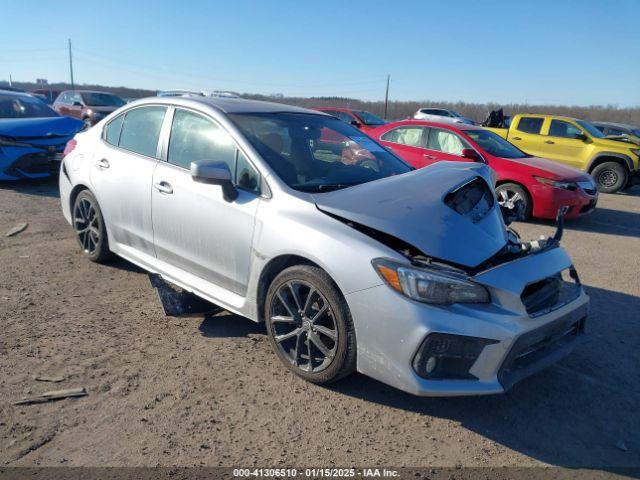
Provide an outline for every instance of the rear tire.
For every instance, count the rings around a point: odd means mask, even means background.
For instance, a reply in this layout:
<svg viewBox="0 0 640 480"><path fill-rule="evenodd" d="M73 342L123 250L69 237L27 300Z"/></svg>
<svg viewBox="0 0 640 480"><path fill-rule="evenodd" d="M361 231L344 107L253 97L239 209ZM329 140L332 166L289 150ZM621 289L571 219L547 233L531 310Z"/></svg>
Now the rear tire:
<svg viewBox="0 0 640 480"><path fill-rule="evenodd" d="M284 365L295 374L310 382L317 384L327 384L338 380L352 373L356 366L356 344L355 331L349 310L344 298L328 274L318 267L306 265L298 265L286 269L276 276L268 290L265 303L265 316L267 331L273 350Z"/></svg>
<svg viewBox="0 0 640 480"><path fill-rule="evenodd" d="M92 193L88 190L83 190L77 196L74 202L72 213L72 224L84 255L91 261L101 263L113 257L113 255L109 248L106 228L104 221L98 202Z"/></svg>
<svg viewBox="0 0 640 480"><path fill-rule="evenodd" d="M522 209L522 221L526 221L530 219L532 212L532 203L531 198L525 188L518 184L514 183L504 183L496 186L496 194L499 204L504 207L510 209L515 209L517 204L520 204Z"/></svg>
<svg viewBox="0 0 640 480"><path fill-rule="evenodd" d="M599 192L606 193L615 193L623 189L627 183L628 179L628 172L623 166L616 162L606 162L596 166L591 172L591 175L595 181Z"/></svg>

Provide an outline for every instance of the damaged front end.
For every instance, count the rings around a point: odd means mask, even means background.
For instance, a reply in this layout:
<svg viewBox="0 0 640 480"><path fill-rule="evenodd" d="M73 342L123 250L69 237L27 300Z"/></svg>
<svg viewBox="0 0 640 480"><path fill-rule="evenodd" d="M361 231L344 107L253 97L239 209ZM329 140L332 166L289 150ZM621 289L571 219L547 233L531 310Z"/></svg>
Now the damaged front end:
<svg viewBox="0 0 640 480"><path fill-rule="evenodd" d="M508 226L514 218L512 210L504 210L498 203L490 186L493 182L488 167L481 165L460 167L456 164L443 163L411 174L412 178L396 178L395 181L404 180L401 185L394 185L393 177L382 181L316 196L317 207L326 214L398 252L416 267L437 268L471 276L504 263L557 247L562 236L564 210L558 211L558 229L553 237L522 242L517 232ZM456 185L448 190L445 185ZM460 182L460 176L467 177Z"/></svg>

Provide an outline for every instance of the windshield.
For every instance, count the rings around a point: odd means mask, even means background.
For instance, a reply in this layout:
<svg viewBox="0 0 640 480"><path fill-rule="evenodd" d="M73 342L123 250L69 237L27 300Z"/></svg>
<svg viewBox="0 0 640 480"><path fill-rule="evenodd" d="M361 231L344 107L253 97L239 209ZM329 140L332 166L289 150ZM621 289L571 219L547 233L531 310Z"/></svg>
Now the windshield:
<svg viewBox="0 0 640 480"><path fill-rule="evenodd" d="M81 94L83 100L86 105L99 107L106 106L112 107L110 106L119 107L125 105L125 101L115 95L107 93L91 92L86 92Z"/></svg>
<svg viewBox="0 0 640 480"><path fill-rule="evenodd" d="M353 111L362 121L366 125L382 125L386 124L386 121L379 117L369 112L365 111Z"/></svg>
<svg viewBox="0 0 640 480"><path fill-rule="evenodd" d="M59 115L41 100L37 98L24 95L0 95L0 118L31 118L54 117Z"/></svg>
<svg viewBox="0 0 640 480"><path fill-rule="evenodd" d="M451 110L449 111L456 117L462 117L464 116L455 111Z"/></svg>
<svg viewBox="0 0 640 480"><path fill-rule="evenodd" d="M634 129L630 132L634 135L640 137L640 129Z"/></svg>
<svg viewBox="0 0 640 480"><path fill-rule="evenodd" d="M398 174L409 172L412 168L357 129L335 118L322 115L291 113L271 113L255 114L230 114L229 116L269 165L287 185L299 191L312 192L324 192L344 188Z"/></svg>
<svg viewBox="0 0 640 480"><path fill-rule="evenodd" d="M514 159L527 157L529 156L495 133L485 130L465 130L466 135L481 147L485 151L491 155L502 158L507 158Z"/></svg>
<svg viewBox="0 0 640 480"><path fill-rule="evenodd" d="M576 122L592 136L596 138L604 138L605 136L602 132L593 125L585 121L581 120L577 120Z"/></svg>

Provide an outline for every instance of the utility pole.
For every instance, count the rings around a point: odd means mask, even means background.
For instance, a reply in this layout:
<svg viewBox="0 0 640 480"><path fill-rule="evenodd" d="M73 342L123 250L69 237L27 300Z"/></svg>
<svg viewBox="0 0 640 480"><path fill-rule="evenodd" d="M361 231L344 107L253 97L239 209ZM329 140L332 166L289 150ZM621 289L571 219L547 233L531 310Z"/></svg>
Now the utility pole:
<svg viewBox="0 0 640 480"><path fill-rule="evenodd" d="M74 82L73 71L72 50L71 41L72 40L68 39L68 43L69 61L70 79L71 85L71 89L74 89Z"/></svg>
<svg viewBox="0 0 640 480"><path fill-rule="evenodd" d="M9 85L11 88L12 84L12 76L13 75L9 74Z"/></svg>
<svg viewBox="0 0 640 480"><path fill-rule="evenodd" d="M389 86L390 82L390 74L388 74L387 79L385 96L384 113L384 117L385 121L387 119L388 103Z"/></svg>

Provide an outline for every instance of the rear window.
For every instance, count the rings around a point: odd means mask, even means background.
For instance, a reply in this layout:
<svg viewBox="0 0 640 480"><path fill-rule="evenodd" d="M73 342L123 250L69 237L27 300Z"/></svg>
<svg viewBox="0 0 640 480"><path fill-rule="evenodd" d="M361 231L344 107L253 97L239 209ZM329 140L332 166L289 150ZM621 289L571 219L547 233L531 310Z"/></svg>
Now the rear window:
<svg viewBox="0 0 640 480"><path fill-rule="evenodd" d="M527 133L535 134L539 134L541 130L544 120L543 118L526 117L522 117L518 123L517 130Z"/></svg>
<svg viewBox="0 0 640 480"><path fill-rule="evenodd" d="M156 157L159 137L160 132L166 110L166 107L155 106L145 107L135 108L126 112L120 135L119 146L130 151L151 157Z"/></svg>

